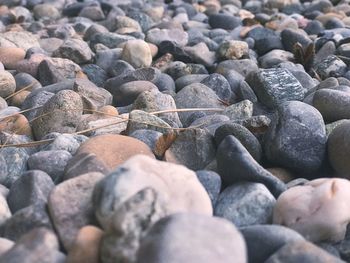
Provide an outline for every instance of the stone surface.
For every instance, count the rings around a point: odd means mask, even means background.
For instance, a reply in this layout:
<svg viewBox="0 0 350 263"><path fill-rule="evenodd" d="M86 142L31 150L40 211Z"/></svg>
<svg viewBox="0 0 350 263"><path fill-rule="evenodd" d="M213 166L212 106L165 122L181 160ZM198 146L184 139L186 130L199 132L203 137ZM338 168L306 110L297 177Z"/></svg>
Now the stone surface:
<svg viewBox="0 0 350 263"><path fill-rule="evenodd" d="M14 93L16 89L16 85L14 77L8 72L6 71L0 71L0 97L5 98Z"/></svg>
<svg viewBox="0 0 350 263"><path fill-rule="evenodd" d="M222 178L224 183L229 185L237 183L243 181L247 181L259 183L263 183L270 191L276 198L287 188L279 179L275 177L269 172L257 163L254 159L244 147L240 142L240 141L233 136L229 135L221 142L219 146L216 154L217 166L218 172Z"/></svg>
<svg viewBox="0 0 350 263"><path fill-rule="evenodd" d="M141 246L138 253L138 262L171 263L180 262L235 262L239 263L247 262L246 249L245 243L241 235L234 226L234 225L227 221L222 219L200 215L186 214L179 214L167 217L159 221L153 226L144 239L142 239Z"/></svg>
<svg viewBox="0 0 350 263"><path fill-rule="evenodd" d="M41 109L37 112L37 118L32 124L33 131L36 138L40 139L50 132L70 133L75 132L80 120L83 110L83 103L80 96L76 92L68 90L62 90L48 100Z"/></svg>
<svg viewBox="0 0 350 263"><path fill-rule="evenodd" d="M203 129L195 128L197 129L187 130L180 133L170 147L165 153L165 161L186 165L185 166L193 170L199 170L205 168L215 157L215 150L213 140L213 138L210 133Z"/></svg>
<svg viewBox="0 0 350 263"><path fill-rule="evenodd" d="M297 242L292 242L287 244L278 250L278 251L265 261L267 263L275 263L283 261L287 263L298 262L315 262L324 263L329 262L336 263L340 263L345 262L340 259L330 254L324 250L316 246L309 242L305 241L299 241Z"/></svg>
<svg viewBox="0 0 350 263"><path fill-rule="evenodd" d="M221 192L222 182L220 176L216 172L204 170L200 170L195 172L199 180L206 190L212 202L213 207L214 207L219 196L220 190Z"/></svg>
<svg viewBox="0 0 350 263"><path fill-rule="evenodd" d="M299 101L303 100L305 95L306 91L300 83L287 69L282 69L277 68L273 69L265 69L252 73L248 76L246 80L252 88L256 94L260 101L270 108L275 108L282 103L286 101L299 100Z"/></svg>
<svg viewBox="0 0 350 263"><path fill-rule="evenodd" d="M100 173L88 173L66 181L56 186L51 192L48 199L48 204L49 212L53 222L53 224L65 249L69 250L72 246L78 234L80 228L86 225L94 223L94 211L92 205L92 194L96 184L106 176Z"/></svg>
<svg viewBox="0 0 350 263"><path fill-rule="evenodd" d="M149 67L150 66L152 62L152 58L151 51L149 46L145 41L141 40L131 40L127 41L123 48L123 50L121 58L132 65L135 68L145 67Z"/></svg>
<svg viewBox="0 0 350 263"><path fill-rule="evenodd" d="M263 262L267 259L279 249L285 245L292 242L296 242L300 241L304 239L300 234L286 227L277 225L254 225L246 227L239 228L246 242L247 246L249 262L256 263Z"/></svg>
<svg viewBox="0 0 350 263"><path fill-rule="evenodd" d="M59 183L62 179L64 172L64 170L69 160L73 157L69 152L62 150L56 151L43 151L36 153L32 155L28 158L28 165L29 169L34 170L40 170L46 172L52 179L55 184Z"/></svg>
<svg viewBox="0 0 350 263"><path fill-rule="evenodd" d="M90 225L81 228L78 233L76 238L67 256L66 263L77 263L81 262L92 263L99 263L99 248L103 233L103 231L97 227Z"/></svg>
<svg viewBox="0 0 350 263"><path fill-rule="evenodd" d="M154 160L146 156L138 155L131 158L121 165L97 185L94 191L94 203L95 213L100 223L104 229L109 229L112 222L113 215L115 211L120 205L137 192L146 187L151 187L155 189L159 195L160 201L165 204L168 214L180 212L191 212L203 214L212 214L212 206L208 195L203 187L198 180L194 172L183 166Z"/></svg>
<svg viewBox="0 0 350 263"><path fill-rule="evenodd" d="M303 185L293 187L284 192L278 199L274 209L273 220L273 224L281 224L293 229L300 233L307 239L314 242L325 241L339 241L345 238L346 227L350 219L347 208L347 204L342 201L347 198L350 181L338 178L323 178L310 181Z"/></svg>
<svg viewBox="0 0 350 263"><path fill-rule="evenodd" d="M295 101L283 103L277 110L277 114L272 121L270 126L265 136L264 150L267 158L271 163L302 172L306 175L319 169L325 156L326 144L326 140L325 126L321 114L313 107L304 103Z"/></svg>
<svg viewBox="0 0 350 263"><path fill-rule="evenodd" d="M347 119L334 128L334 130L330 134L327 141L328 157L331 164L333 168L337 171L339 175L345 177L349 179L350 177L349 153L350 153L349 135L349 131L350 123Z"/></svg>
<svg viewBox="0 0 350 263"><path fill-rule="evenodd" d="M256 183L246 182L244 183L239 183L231 185L220 194L214 209L214 215L217 216L222 217L232 222L235 226L240 227L262 224L268 224L272 222L272 216L273 208L276 202L276 200L266 187L262 184Z"/></svg>
<svg viewBox="0 0 350 263"><path fill-rule="evenodd" d="M82 144L78 149L76 155L84 153L89 154L95 154L100 161L108 167L106 168L113 169L131 157L138 154L143 154L148 156L154 158L154 156L152 152L147 145L140 141L136 139L125 136L119 135L101 135L91 138Z"/></svg>
<svg viewBox="0 0 350 263"><path fill-rule="evenodd" d="M44 204L47 202L47 198L50 192L54 186L53 182L49 175L44 172L37 170L34 170L23 173L21 177L13 183L9 191L7 198L8 203L12 213L14 213L23 208L36 204Z"/></svg>

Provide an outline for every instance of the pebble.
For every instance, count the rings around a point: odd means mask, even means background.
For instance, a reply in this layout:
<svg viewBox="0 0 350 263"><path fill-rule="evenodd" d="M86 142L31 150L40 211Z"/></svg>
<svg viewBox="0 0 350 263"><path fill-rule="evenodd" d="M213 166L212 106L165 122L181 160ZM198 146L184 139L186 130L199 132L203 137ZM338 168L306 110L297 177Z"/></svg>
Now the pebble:
<svg viewBox="0 0 350 263"><path fill-rule="evenodd" d="M222 217L232 222L235 226L240 227L262 224L270 224L272 221L272 213L276 200L266 187L262 184L256 183L247 182L241 183L234 184L228 187L220 194L214 209L214 216Z"/></svg>
<svg viewBox="0 0 350 263"><path fill-rule="evenodd" d="M346 188L349 177L348 121L349 117L350 72L349 43L350 8L347 1L253 0L158 0L154 1L132 0L85 1L75 0L0 0L0 262L94 262L243 262L342 262L350 259Z"/></svg>
<svg viewBox="0 0 350 263"><path fill-rule="evenodd" d="M337 207L345 207L343 201L347 194L347 190L350 185L348 180L337 178L322 178L308 182L303 185L290 188L279 197L274 208L273 217L273 223L284 225L295 230L304 236L308 240L315 242L324 241L332 241L336 242L344 239L349 218L346 209L342 210ZM328 220L323 220L326 212L328 216Z"/></svg>

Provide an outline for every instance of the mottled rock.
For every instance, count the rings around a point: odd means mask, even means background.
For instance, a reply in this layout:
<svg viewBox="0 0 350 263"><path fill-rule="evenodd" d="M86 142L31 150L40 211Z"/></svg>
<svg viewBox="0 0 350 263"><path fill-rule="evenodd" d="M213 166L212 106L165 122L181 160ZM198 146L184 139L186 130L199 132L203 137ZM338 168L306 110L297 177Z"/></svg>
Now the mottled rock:
<svg viewBox="0 0 350 263"><path fill-rule="evenodd" d="M72 246L80 228L86 225L94 223L94 213L91 200L94 187L101 180L106 176L100 173L88 173L66 181L56 186L51 192L49 196L48 203L49 212L53 222L53 224L66 250L69 250Z"/></svg>
<svg viewBox="0 0 350 263"><path fill-rule="evenodd" d="M16 83L14 77L7 71L0 71L0 97L5 98L14 93L16 89Z"/></svg>
<svg viewBox="0 0 350 263"><path fill-rule="evenodd" d="M67 39L59 48L55 53L54 51L54 55L62 58L69 59L78 64L81 64L89 62L92 58L93 54L90 48L86 42L82 40L71 38L73 39Z"/></svg>
<svg viewBox="0 0 350 263"><path fill-rule="evenodd" d="M271 163L302 172L306 174L314 172L319 169L325 156L326 144L326 140L325 126L321 115L316 109L309 105L301 102L293 101L281 104L277 111L279 112L275 116L265 136L264 150L267 158Z"/></svg>
<svg viewBox="0 0 350 263"><path fill-rule="evenodd" d="M215 206L214 213L217 216L222 217L232 222L235 226L240 227L261 224L268 224L272 222L272 216L273 208L276 202L276 200L266 187L262 184L256 183L247 182L243 183L234 184L225 189L220 195Z"/></svg>

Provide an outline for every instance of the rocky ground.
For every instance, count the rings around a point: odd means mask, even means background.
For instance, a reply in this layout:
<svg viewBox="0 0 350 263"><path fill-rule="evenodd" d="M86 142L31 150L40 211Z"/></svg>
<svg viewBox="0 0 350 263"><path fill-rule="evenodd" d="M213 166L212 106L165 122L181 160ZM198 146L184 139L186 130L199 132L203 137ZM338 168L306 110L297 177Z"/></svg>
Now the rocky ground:
<svg viewBox="0 0 350 263"><path fill-rule="evenodd" d="M198 263L279 263L321 263L350 262L350 192L350 26L350 0L243 0L101 0L89 1L67 0L0 0L0 263Z"/></svg>

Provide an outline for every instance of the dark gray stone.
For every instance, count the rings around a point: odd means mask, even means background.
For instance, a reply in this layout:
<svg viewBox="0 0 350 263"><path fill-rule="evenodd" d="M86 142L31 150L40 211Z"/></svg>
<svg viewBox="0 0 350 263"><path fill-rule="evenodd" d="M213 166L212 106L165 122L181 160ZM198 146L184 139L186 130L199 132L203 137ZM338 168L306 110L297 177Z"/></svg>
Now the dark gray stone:
<svg viewBox="0 0 350 263"><path fill-rule="evenodd" d="M239 229L244 237L247 245L249 262L254 263L259 263L263 262L279 249L286 244L297 241L304 240L304 238L300 234L293 230L289 228L283 226L275 225L254 225L252 226L244 227Z"/></svg>
<svg viewBox="0 0 350 263"><path fill-rule="evenodd" d="M43 140L50 139L52 139L52 142L39 146L39 150L42 151L57 151L59 150L66 151L73 155L79 147L82 142L87 141L88 137L81 135L62 134L54 132L50 133L43 137Z"/></svg>
<svg viewBox="0 0 350 263"><path fill-rule="evenodd" d="M196 170L204 169L215 157L215 147L213 142L213 138L211 134L204 130L199 128L196 128L191 130L186 130L179 134L168 150L165 153L165 159L169 161L182 164L189 168L189 169Z"/></svg>
<svg viewBox="0 0 350 263"><path fill-rule="evenodd" d="M54 56L69 59L78 64L82 64L87 63L92 60L93 54L88 44L84 41L79 39L71 38L72 39L67 39L59 48L59 49L54 52Z"/></svg>
<svg viewBox="0 0 350 263"><path fill-rule="evenodd" d="M299 29L298 30L294 29L286 28L288 29L284 29L281 33L281 37L283 45L287 51L292 52L293 52L294 48L294 46L298 41L300 45L301 44L304 49L305 50L312 42L311 40L303 30Z"/></svg>
<svg viewBox="0 0 350 263"><path fill-rule="evenodd" d="M209 16L208 24L213 28L220 28L228 30L231 30L241 25L241 21L239 18L232 15L224 14L216 14Z"/></svg>
<svg viewBox="0 0 350 263"><path fill-rule="evenodd" d="M29 169L36 170L40 170L46 172L52 179L56 184L60 182L63 176L65 167L67 163L73 156L68 152L63 150L52 150L50 151L43 151L36 153L32 155L28 158L28 165Z"/></svg>
<svg viewBox="0 0 350 263"><path fill-rule="evenodd" d="M214 209L214 216L222 217L232 222L235 226L240 227L262 224L270 224L272 221L273 208L276 202L275 198L263 184L257 183L246 182L234 184L228 187L220 194Z"/></svg>
<svg viewBox="0 0 350 263"><path fill-rule="evenodd" d="M228 102L231 102L232 94L231 88L230 85L224 76L221 75L216 73L214 73L203 79L200 83L204 84L205 85L215 91L215 92L221 100Z"/></svg>
<svg viewBox="0 0 350 263"><path fill-rule="evenodd" d="M248 181L252 182L263 183L271 192L276 198L283 192L286 188L285 184L257 163L254 159L244 147L240 142L240 141L233 136L230 135L225 137L225 138L220 144L217 151L216 156L218 172L222 178L224 183L228 184L228 185L243 181Z"/></svg>
<svg viewBox="0 0 350 263"><path fill-rule="evenodd" d="M220 143L224 140L226 136L231 135L235 136L242 144L248 151L257 162L260 162L262 154L262 149L260 143L256 137L246 128L243 126L239 124L233 123L228 123L222 125L216 129L215 134L215 139L216 145L220 145Z"/></svg>
<svg viewBox="0 0 350 263"><path fill-rule="evenodd" d="M256 94L260 101L270 108L275 108L280 104L285 101L298 100L303 100L306 92L307 91L293 75L290 71L286 69L281 69L276 68L272 69L259 70L253 73L248 76L246 80L252 88Z"/></svg>
<svg viewBox="0 0 350 263"><path fill-rule="evenodd" d="M85 65L82 65L81 67L83 72L87 75L89 80L99 87L103 87L108 78L106 71L97 65L93 64L89 64Z"/></svg>
<svg viewBox="0 0 350 263"><path fill-rule="evenodd" d="M47 202L47 198L50 192L54 186L53 182L49 175L44 172L38 170L26 171L28 172L23 173L21 177L13 183L8 194L7 199L10 208L13 214L14 213L21 209L32 205L39 204L43 204L43 205Z"/></svg>
<svg viewBox="0 0 350 263"><path fill-rule="evenodd" d="M52 230L52 225L49 217L43 204L36 204L21 209L19 210L1 226L1 236L9 239L15 241L19 240L22 236L34 229L40 227L44 227Z"/></svg>
<svg viewBox="0 0 350 263"><path fill-rule="evenodd" d="M326 139L325 125L321 115L316 109L309 105L298 101L292 101L281 104L268 130L265 135L264 150L267 158L271 163L295 170L306 174L315 172L320 168L325 156L326 145L327 137Z"/></svg>
<svg viewBox="0 0 350 263"><path fill-rule="evenodd" d="M336 56L334 55L330 55L315 65L315 70L318 75L323 79L325 79L329 77L340 77L344 75L346 73L347 69L347 65L340 59Z"/></svg>

